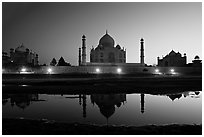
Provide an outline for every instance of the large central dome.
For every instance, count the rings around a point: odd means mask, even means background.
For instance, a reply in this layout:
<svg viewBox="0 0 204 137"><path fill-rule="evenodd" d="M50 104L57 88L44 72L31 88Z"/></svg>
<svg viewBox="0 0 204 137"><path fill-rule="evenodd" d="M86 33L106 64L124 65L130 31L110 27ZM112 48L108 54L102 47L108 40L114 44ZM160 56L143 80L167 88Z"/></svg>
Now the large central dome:
<svg viewBox="0 0 204 137"><path fill-rule="evenodd" d="M114 40L111 36L106 33L100 40L99 43L99 45L103 45L105 47L114 47Z"/></svg>

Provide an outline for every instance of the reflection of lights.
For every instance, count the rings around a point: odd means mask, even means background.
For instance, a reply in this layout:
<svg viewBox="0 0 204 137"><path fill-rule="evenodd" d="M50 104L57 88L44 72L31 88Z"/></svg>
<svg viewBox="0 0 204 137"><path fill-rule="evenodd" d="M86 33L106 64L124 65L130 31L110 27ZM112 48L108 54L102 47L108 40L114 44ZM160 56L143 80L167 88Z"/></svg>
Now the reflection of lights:
<svg viewBox="0 0 204 137"><path fill-rule="evenodd" d="M50 69L49 67L47 70L48 73L51 73L52 71L51 67Z"/></svg>
<svg viewBox="0 0 204 137"><path fill-rule="evenodd" d="M2 68L2 72L5 72L5 69Z"/></svg>
<svg viewBox="0 0 204 137"><path fill-rule="evenodd" d="M29 86L27 85L18 85L24 87Z"/></svg>
<svg viewBox="0 0 204 137"><path fill-rule="evenodd" d="M96 68L96 72L99 73L100 71L100 69L98 68Z"/></svg>
<svg viewBox="0 0 204 137"><path fill-rule="evenodd" d="M159 69L155 69L155 72L158 73L159 71Z"/></svg>
<svg viewBox="0 0 204 137"><path fill-rule="evenodd" d="M122 71L121 68L118 68L117 71L119 73L123 72Z"/></svg>
<svg viewBox="0 0 204 137"><path fill-rule="evenodd" d="M21 71L22 72L26 72L26 68L22 68Z"/></svg>

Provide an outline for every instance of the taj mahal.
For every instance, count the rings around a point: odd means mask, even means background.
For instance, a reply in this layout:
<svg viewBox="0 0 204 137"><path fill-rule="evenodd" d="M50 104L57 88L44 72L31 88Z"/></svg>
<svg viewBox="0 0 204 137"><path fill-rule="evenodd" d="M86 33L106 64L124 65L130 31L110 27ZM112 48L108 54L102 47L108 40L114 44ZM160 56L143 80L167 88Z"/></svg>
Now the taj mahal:
<svg viewBox="0 0 204 137"><path fill-rule="evenodd" d="M86 59L87 56L86 51L86 37L84 34L82 37L82 46L83 47L79 48L78 65L81 66L89 66L98 65L102 66L106 65L131 65L129 64L136 66L145 66L144 59L144 40L145 39L141 38L140 43L141 46L140 51L140 63L126 63L126 49L122 48L121 47L119 44L115 45L115 41L108 33L106 29L106 34L100 38L98 46L96 48L92 47L90 54L90 62L87 62Z"/></svg>
<svg viewBox="0 0 204 137"><path fill-rule="evenodd" d="M127 56L125 48L115 42L111 35L106 31L104 35L100 38L98 44L94 47L91 48L90 53L90 62L87 61L88 56L87 55L86 36L82 34L82 44L78 51L78 66L64 66L50 65L40 66L38 62L39 58L38 54L33 52L22 44L14 50L15 49L10 49L10 58L5 51L2 57L3 61L4 73L18 73L22 71L24 73L30 72L38 74L127 74L146 75L150 75L154 74L159 75L178 75L189 74L193 73L200 74L202 71L202 59L201 61L197 55L192 63L186 64L187 57L185 52L183 57L179 52L172 51L167 55L161 59L158 56L158 65L156 66L147 65L145 62L145 49L144 51L145 41L142 37L138 42L138 46L140 49L140 55L137 56L141 59L139 63L126 63Z"/></svg>

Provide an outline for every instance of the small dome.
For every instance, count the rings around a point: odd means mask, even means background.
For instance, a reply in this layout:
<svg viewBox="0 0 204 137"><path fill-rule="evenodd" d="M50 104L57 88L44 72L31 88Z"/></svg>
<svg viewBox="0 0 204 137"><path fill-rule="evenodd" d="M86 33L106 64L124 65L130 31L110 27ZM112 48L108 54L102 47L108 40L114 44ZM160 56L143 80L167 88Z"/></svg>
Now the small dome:
<svg viewBox="0 0 204 137"><path fill-rule="evenodd" d="M114 40L111 36L106 33L100 40L99 43L99 45L103 45L105 47L114 47Z"/></svg>
<svg viewBox="0 0 204 137"><path fill-rule="evenodd" d="M26 52L26 48L24 47L23 42L20 46L15 49L16 52Z"/></svg>
<svg viewBox="0 0 204 137"><path fill-rule="evenodd" d="M82 37L84 40L86 38L84 34Z"/></svg>
<svg viewBox="0 0 204 137"><path fill-rule="evenodd" d="M197 54L194 59L197 60L201 59L200 58Z"/></svg>
<svg viewBox="0 0 204 137"><path fill-rule="evenodd" d="M117 45L116 47L117 49L121 49L120 45Z"/></svg>
<svg viewBox="0 0 204 137"><path fill-rule="evenodd" d="M142 41L143 43L144 39L142 37L140 41Z"/></svg>

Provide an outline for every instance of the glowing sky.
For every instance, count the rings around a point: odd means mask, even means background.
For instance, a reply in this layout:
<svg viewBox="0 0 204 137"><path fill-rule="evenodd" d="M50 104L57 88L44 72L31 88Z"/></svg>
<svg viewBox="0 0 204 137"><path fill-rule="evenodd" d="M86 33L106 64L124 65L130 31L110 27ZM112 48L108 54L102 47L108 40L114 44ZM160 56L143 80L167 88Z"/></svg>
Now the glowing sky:
<svg viewBox="0 0 204 137"><path fill-rule="evenodd" d="M202 57L202 2L178 3L141 3L137 2L133 3L92 3L89 2L85 3L2 3L3 11L2 26L3 30L2 35L2 50L9 52L9 48L16 48L19 43L23 42L25 46L39 54L40 65L44 63L49 64L54 56L58 61L61 56L73 65L77 65L78 59L78 49L81 45L81 36L84 34L87 38L87 60L89 61L90 58L89 53L92 46L97 47L99 40L105 33L107 28L109 34L114 38L115 44L119 44L127 49L127 62L139 62L139 47L140 49L139 41L142 36L145 40L145 63L150 64L157 64L157 57L168 54L172 49L177 52L179 51L182 55L185 53L187 54L187 62L189 63L194 59L195 55Z"/></svg>

